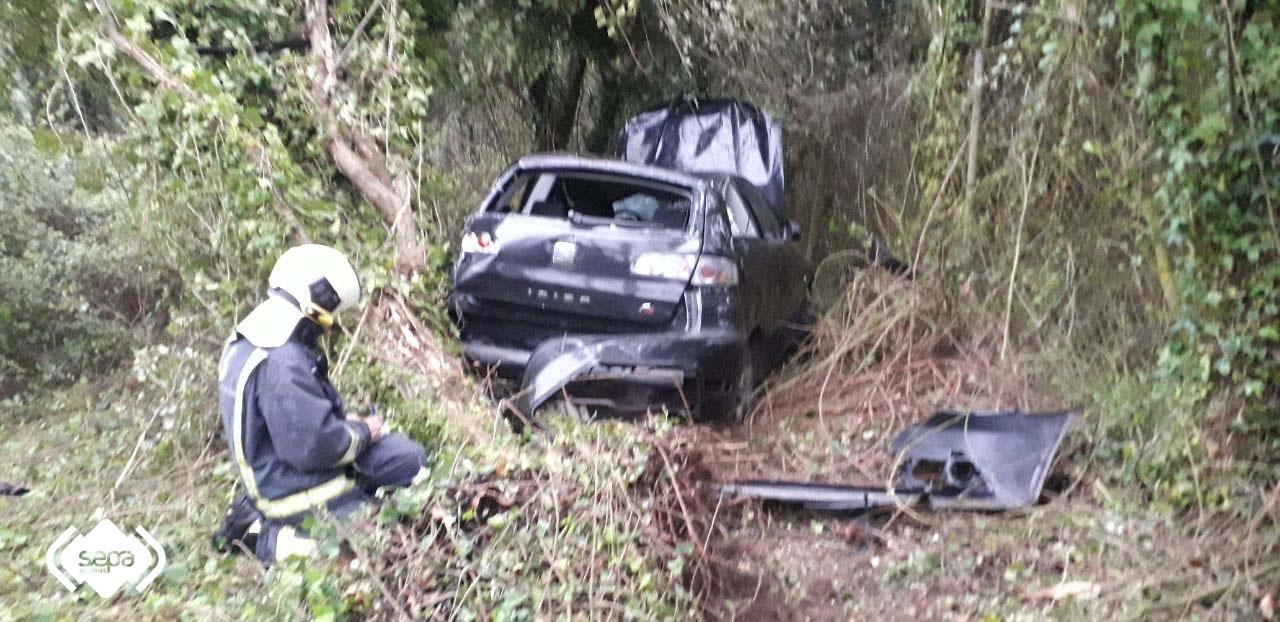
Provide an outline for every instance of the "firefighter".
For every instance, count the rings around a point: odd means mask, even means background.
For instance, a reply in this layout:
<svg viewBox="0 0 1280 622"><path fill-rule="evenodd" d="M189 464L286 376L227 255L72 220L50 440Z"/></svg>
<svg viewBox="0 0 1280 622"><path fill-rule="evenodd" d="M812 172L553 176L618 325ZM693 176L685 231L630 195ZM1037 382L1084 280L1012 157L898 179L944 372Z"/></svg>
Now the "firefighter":
<svg viewBox="0 0 1280 622"><path fill-rule="evenodd" d="M270 275L268 297L240 322L224 347L219 366L219 403L225 436L244 491L235 499L213 544L221 551L249 548L267 565L294 554L308 554L315 544L300 527L304 518L322 508L334 516L348 515L371 499L378 487L410 485L427 463L423 447L401 435L387 433L383 421L376 416L349 416L327 376L327 359L317 347L317 339L337 328L337 313L358 303L361 294L358 278L348 259L336 249L310 243L287 250L278 260Z"/></svg>

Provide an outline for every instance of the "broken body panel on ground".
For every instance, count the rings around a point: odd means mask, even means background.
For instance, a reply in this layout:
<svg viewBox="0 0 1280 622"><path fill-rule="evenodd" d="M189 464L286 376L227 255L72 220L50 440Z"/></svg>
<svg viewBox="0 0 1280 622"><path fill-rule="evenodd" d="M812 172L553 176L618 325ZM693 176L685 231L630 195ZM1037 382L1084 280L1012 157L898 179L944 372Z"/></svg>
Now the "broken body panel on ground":
<svg viewBox="0 0 1280 622"><path fill-rule="evenodd" d="M1015 412L986 413L938 413L924 423L904 429L892 442L889 450L899 464L897 481L891 486L853 486L781 481L744 481L718 486L719 493L727 497L748 498L823 511L856 512L900 505L923 504L935 509L998 511L1031 506L1038 498L1067 427L1076 414L1070 411L1036 414Z"/></svg>

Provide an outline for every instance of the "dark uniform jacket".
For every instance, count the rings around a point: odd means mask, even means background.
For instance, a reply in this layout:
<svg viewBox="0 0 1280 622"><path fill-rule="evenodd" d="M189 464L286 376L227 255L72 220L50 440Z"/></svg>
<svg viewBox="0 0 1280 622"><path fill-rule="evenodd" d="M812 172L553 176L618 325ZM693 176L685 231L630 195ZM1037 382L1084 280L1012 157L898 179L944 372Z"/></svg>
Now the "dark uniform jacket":
<svg viewBox="0 0 1280 622"><path fill-rule="evenodd" d="M328 379L326 358L305 344L292 340L274 349L259 348L237 334L225 346L219 368L219 400L224 435L251 499L267 519L288 518L314 508L332 504L353 494L354 483L347 468L370 443L369 429L361 422L346 421L341 400Z"/></svg>

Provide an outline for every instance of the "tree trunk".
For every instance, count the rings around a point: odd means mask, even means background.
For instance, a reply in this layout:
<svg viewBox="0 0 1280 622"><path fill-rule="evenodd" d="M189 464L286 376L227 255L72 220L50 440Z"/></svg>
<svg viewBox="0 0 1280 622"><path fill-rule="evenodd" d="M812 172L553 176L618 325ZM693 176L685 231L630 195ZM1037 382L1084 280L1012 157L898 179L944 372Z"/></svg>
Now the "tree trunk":
<svg viewBox="0 0 1280 622"><path fill-rule="evenodd" d="M539 151L553 151L567 149L576 124L577 112L587 67L587 57L576 50L571 56L562 76L558 67L550 67L537 77L529 89L529 97L534 108L535 118L536 145Z"/></svg>
<svg viewBox="0 0 1280 622"><path fill-rule="evenodd" d="M623 109L627 94L626 87L614 68L598 61L597 65L600 76L600 109L585 140L585 147L588 152L607 156L613 141L621 129L619 116Z"/></svg>
<svg viewBox="0 0 1280 622"><path fill-rule="evenodd" d="M393 174L388 165L387 158L372 141L353 133L343 126L331 108L331 95L338 83L337 54L329 31L327 0L313 0L307 12L307 28L312 64L310 97L316 108L316 122L327 139L326 149L337 168L376 209L389 229L394 244L396 271L402 274L410 274L421 269L425 262L425 250L414 226L411 204L411 185L405 173Z"/></svg>

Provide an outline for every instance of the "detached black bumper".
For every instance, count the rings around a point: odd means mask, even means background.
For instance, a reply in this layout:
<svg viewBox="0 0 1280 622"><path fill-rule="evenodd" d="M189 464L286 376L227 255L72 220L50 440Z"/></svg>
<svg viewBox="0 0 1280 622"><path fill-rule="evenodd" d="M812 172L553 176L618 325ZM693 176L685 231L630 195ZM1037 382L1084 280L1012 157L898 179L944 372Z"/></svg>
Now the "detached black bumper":
<svg viewBox="0 0 1280 622"><path fill-rule="evenodd" d="M667 333L628 335L573 335L546 340L526 356L518 350L482 344L465 345L466 356L477 363L523 369L521 390L510 404L518 416L529 418L542 405L556 396L567 395L576 404L613 413L626 414L661 408L703 419L718 416L731 396L746 356L746 339L739 333L728 330L712 330L690 333Z"/></svg>

